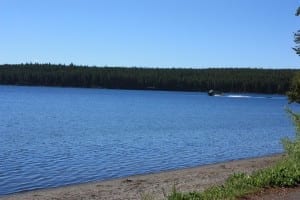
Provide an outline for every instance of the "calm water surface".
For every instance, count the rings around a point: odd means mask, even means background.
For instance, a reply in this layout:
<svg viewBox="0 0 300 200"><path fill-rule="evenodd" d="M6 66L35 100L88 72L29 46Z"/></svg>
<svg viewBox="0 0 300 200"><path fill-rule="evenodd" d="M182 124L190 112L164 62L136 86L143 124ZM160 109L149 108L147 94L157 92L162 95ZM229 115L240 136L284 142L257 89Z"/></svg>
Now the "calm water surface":
<svg viewBox="0 0 300 200"><path fill-rule="evenodd" d="M0 86L0 195L41 188L55 187L70 184L121 177L136 174L140 174L188 167L231 160L265 155L282 152L280 140L284 136L292 137L294 133L293 126L284 110L287 100L284 96L271 96L262 99L263 95L257 95L248 97L242 96L209 97L203 93L189 92L136 91L116 90L33 87Z"/></svg>

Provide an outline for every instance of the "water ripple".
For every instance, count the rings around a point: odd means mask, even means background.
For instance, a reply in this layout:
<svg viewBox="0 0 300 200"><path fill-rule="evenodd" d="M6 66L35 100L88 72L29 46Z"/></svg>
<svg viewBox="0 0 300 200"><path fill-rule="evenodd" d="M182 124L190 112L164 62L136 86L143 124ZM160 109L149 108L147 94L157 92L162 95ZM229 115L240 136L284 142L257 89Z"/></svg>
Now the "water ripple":
<svg viewBox="0 0 300 200"><path fill-rule="evenodd" d="M259 156L281 152L282 148L279 141L284 136L292 137L294 130L283 109L287 102L286 98L277 95L271 98L245 98L211 98L199 93L169 92L126 91L114 90L82 90L63 88L7 87L0 86L0 139L0 195L42 188L52 187L98 180L103 180L137 174L149 173L219 162L236 159Z"/></svg>

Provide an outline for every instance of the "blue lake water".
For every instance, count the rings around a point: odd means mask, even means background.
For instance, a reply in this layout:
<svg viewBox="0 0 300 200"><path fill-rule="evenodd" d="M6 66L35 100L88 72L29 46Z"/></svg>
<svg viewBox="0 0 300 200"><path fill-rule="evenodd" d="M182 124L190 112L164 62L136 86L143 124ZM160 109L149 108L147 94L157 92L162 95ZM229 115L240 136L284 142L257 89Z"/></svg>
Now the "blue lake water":
<svg viewBox="0 0 300 200"><path fill-rule="evenodd" d="M282 152L281 137L294 137L294 128L284 108L287 104L287 99L283 96L279 96L253 95L249 96L229 95L221 97L209 97L206 93L187 92L139 91L38 87L0 86L0 195L42 188L55 187L70 184L109 179L137 174L149 173L195 166L237 159L267 155Z"/></svg>

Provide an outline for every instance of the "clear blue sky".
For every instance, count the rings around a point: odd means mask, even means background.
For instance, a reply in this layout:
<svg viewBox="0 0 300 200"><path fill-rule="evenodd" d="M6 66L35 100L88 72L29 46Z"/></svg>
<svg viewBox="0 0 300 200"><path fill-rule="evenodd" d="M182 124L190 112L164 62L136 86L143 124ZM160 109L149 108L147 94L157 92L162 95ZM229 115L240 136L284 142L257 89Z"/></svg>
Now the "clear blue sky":
<svg viewBox="0 0 300 200"><path fill-rule="evenodd" d="M169 67L255 67L294 68L300 66L300 57L295 54L291 48L294 46L293 33L300 28L300 17L295 17L295 11L300 2L295 0L0 0L0 64L7 63L36 62L67 63L103 66L103 65L114 66Z"/></svg>

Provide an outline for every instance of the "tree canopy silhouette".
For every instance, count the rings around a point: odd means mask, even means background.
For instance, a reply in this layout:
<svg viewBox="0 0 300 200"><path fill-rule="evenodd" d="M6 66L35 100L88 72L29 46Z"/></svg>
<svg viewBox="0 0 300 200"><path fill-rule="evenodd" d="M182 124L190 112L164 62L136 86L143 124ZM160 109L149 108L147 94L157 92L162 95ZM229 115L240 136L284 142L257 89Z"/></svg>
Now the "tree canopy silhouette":
<svg viewBox="0 0 300 200"><path fill-rule="evenodd" d="M168 69L158 68L145 68L105 67L99 67L77 66L73 64L67 65L39 64L35 64L0 65L0 84L15 85L53 86L72 87L104 88L123 89L163 90L188 91L202 91L206 92L212 89L223 92L248 92L252 93L285 94L290 87L291 80L297 70L283 69L264 69L236 68L182 69L172 68Z"/></svg>
<svg viewBox="0 0 300 200"><path fill-rule="evenodd" d="M300 103L300 72L296 73L292 81L291 87L289 92L287 94L291 103L292 102ZM297 46L293 48L298 56L299 54L300 56L300 30L298 30L294 35L294 40L297 45ZM300 8L299 6L296 12L296 16L299 16L300 14Z"/></svg>

